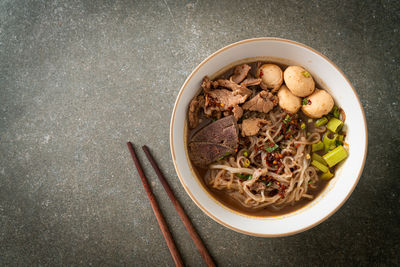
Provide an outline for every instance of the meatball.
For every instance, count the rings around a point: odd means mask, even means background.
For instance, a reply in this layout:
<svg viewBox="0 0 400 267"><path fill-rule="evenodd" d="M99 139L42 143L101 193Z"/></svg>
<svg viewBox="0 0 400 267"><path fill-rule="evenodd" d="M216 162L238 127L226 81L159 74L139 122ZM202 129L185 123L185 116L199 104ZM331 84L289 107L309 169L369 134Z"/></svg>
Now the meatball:
<svg viewBox="0 0 400 267"><path fill-rule="evenodd" d="M273 92L278 90L282 84L283 82L283 73L280 67L274 64L263 64L257 71L257 76L262 79L260 87L261 86L264 90L268 89L272 89Z"/></svg>
<svg viewBox="0 0 400 267"><path fill-rule="evenodd" d="M308 72L303 68L299 66L289 66L284 72L284 80L286 85L291 92L295 95L299 97L303 97L308 96L312 94L315 88L315 83L310 73Z"/></svg>
<svg viewBox="0 0 400 267"><path fill-rule="evenodd" d="M286 85L282 85L277 94L279 99L279 106L283 109L293 114L297 112L300 109L301 105L301 99L298 97L292 94L288 88L287 89Z"/></svg>
<svg viewBox="0 0 400 267"><path fill-rule="evenodd" d="M331 95L324 90L316 89L315 89L314 93L311 95L307 97L308 101L308 104L302 106L302 111L308 116L312 118L319 118L329 113L332 109L334 105L334 101Z"/></svg>

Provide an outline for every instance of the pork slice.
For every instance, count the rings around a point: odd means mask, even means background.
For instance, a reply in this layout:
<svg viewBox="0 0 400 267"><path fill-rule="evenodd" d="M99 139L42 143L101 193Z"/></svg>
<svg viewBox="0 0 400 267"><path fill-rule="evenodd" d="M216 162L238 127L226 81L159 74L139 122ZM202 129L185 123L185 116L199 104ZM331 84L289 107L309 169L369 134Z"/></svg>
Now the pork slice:
<svg viewBox="0 0 400 267"><path fill-rule="evenodd" d="M240 95L248 97L249 96L252 94L252 90L249 89L236 83L231 80L226 80L220 79L216 81L220 84L218 85L229 89L231 89L234 95Z"/></svg>
<svg viewBox="0 0 400 267"><path fill-rule="evenodd" d="M243 64L236 67L235 66L234 72L230 79L235 83L238 84L243 81L246 77L251 68L250 66L246 64Z"/></svg>
<svg viewBox="0 0 400 267"><path fill-rule="evenodd" d="M268 121L263 119L257 118L249 118L251 119L247 119L243 120L241 128L242 132L242 136L252 136L257 135L259 131L263 125L268 124Z"/></svg>
<svg viewBox="0 0 400 267"><path fill-rule="evenodd" d="M191 102L190 101L188 117L189 121L189 127L192 129L196 128L198 126L199 122L199 112L200 108L204 108L204 104L205 100L204 101L204 96L198 96L194 98L193 98Z"/></svg>
<svg viewBox="0 0 400 267"><path fill-rule="evenodd" d="M204 142L213 143L230 147L234 149L238 143L238 130L236 122L233 116L229 116L218 120L206 126L195 134L189 142Z"/></svg>
<svg viewBox="0 0 400 267"><path fill-rule="evenodd" d="M243 110L248 110L262 112L266 113L273 109L275 105L276 107L277 101L275 96L274 96L270 93L266 91L261 91L261 92L251 99L242 105Z"/></svg>

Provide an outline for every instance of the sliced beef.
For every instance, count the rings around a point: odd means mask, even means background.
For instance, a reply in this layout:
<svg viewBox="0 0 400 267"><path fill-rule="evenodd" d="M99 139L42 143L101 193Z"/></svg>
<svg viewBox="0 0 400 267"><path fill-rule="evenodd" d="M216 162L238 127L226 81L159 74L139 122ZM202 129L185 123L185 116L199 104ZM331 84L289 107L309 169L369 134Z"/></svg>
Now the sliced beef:
<svg viewBox="0 0 400 267"><path fill-rule="evenodd" d="M247 98L247 96L239 95L234 95L231 91L224 89L219 89L208 92L210 93L207 94L216 101L223 107L227 108L236 106L237 105L245 102Z"/></svg>
<svg viewBox="0 0 400 267"><path fill-rule="evenodd" d="M229 89L231 89L234 95L240 95L248 97L249 96L252 94L252 90L249 89L234 82L230 80L226 80L220 79L216 81L220 84L218 85Z"/></svg>
<svg viewBox="0 0 400 267"><path fill-rule="evenodd" d="M210 117L214 116L217 111L219 115L221 111L231 111L240 104L245 103L247 96L238 95L234 95L234 93L228 90L224 89L217 89L210 92L206 94L205 101L205 106L204 111L207 116Z"/></svg>
<svg viewBox="0 0 400 267"><path fill-rule="evenodd" d="M243 115L243 110L240 106L236 105L232 110L234 116L237 122Z"/></svg>
<svg viewBox="0 0 400 267"><path fill-rule="evenodd" d="M203 95L193 98L191 102L190 101L188 117L189 121L189 127L192 129L197 127L199 123L199 112L200 108L203 108L204 110L204 104L205 102L204 97Z"/></svg>
<svg viewBox="0 0 400 267"><path fill-rule="evenodd" d="M219 158L224 155L234 153L239 141L238 136L238 128L235 120L233 116L228 116L214 122L206 126L195 134L191 139L189 145L189 154L192 161L196 166L205 167Z"/></svg>
<svg viewBox="0 0 400 267"><path fill-rule="evenodd" d="M206 94L208 92L213 88L217 88L218 86L218 82L212 81L210 80L208 76L205 76L203 79L201 86Z"/></svg>
<svg viewBox="0 0 400 267"><path fill-rule="evenodd" d="M231 78L231 79L234 83L238 84L243 81L246 77L251 68L250 66L246 64L243 64L236 67L235 67L233 75Z"/></svg>
<svg viewBox="0 0 400 267"><path fill-rule="evenodd" d="M277 105L277 100L275 96L274 96L270 93L266 91L261 91L261 92L251 99L242 105L243 110L248 110L262 112L266 113L273 109L273 107Z"/></svg>
<svg viewBox="0 0 400 267"><path fill-rule="evenodd" d="M249 77L247 78L242 82L241 83L240 85L245 87L259 85L261 83L262 79L259 78Z"/></svg>
<svg viewBox="0 0 400 267"><path fill-rule="evenodd" d="M257 118L249 118L251 119L247 119L243 120L241 128L242 132L242 136L252 136L257 135L262 126L263 126L266 124L268 124L268 121L263 119Z"/></svg>
<svg viewBox="0 0 400 267"><path fill-rule="evenodd" d="M233 115L237 122L241 117L242 117L244 112L243 113L243 109L239 106L237 105L232 108L223 112L224 117L225 116L228 116Z"/></svg>

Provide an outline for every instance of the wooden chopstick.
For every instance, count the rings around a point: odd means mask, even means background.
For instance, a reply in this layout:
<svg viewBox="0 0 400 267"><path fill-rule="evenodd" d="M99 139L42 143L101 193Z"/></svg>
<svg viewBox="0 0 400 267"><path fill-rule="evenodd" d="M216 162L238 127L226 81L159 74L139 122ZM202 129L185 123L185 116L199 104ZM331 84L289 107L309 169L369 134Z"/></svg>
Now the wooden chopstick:
<svg viewBox="0 0 400 267"><path fill-rule="evenodd" d="M153 193L150 187L146 177L139 161L137 157L133 146L131 142L127 142L127 144L136 167L144 187L150 201L151 206L153 210L159 225L169 249L174 261L176 266L184 266L184 265L179 252L176 246L160 209Z"/></svg>
<svg viewBox="0 0 400 267"><path fill-rule="evenodd" d="M216 266L214 262L207 249L203 243L200 237L197 233L194 227L179 202L176 198L168 183L151 154L147 146L143 146L142 148L151 164L155 171L158 177L166 192L177 211L182 221L194 242L196 246L204 260L207 266Z"/></svg>

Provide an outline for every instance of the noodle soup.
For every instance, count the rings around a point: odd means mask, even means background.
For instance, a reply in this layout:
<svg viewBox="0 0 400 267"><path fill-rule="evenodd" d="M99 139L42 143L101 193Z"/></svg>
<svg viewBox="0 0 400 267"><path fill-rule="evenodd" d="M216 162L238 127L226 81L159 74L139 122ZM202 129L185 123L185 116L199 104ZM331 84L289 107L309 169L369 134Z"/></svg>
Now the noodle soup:
<svg viewBox="0 0 400 267"><path fill-rule="evenodd" d="M287 66L266 62L253 62L233 67L214 80L204 77L200 94L193 98L189 106L188 117L190 131L187 137L189 155L197 177L208 191L221 203L230 208L254 216L275 216L291 212L309 203L323 190L334 175L336 165L347 157L347 149L345 143L345 134L342 130L345 118L344 112L334 104L334 100L327 92L316 85L311 74L300 66Z"/></svg>

